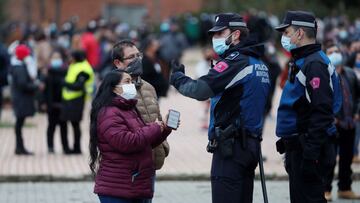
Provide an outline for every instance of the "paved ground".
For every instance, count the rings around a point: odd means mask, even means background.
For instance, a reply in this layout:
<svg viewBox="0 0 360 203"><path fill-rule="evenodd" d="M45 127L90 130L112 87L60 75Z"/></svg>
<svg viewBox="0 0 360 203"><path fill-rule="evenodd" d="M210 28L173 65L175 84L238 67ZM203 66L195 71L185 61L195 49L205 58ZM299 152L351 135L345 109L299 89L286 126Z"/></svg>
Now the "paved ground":
<svg viewBox="0 0 360 203"><path fill-rule="evenodd" d="M48 155L46 145L46 133L47 120L45 115L38 115L26 121L31 126L24 129L24 138L26 147L31 151L35 152L35 156L27 157L14 155L14 133L12 128L0 127L0 181L25 180L47 180L56 179L60 180L69 179L83 180L84 178L89 176L88 161L88 151L87 149L89 137L89 107L84 114L85 119L81 125L83 134L82 139L82 143L83 155L73 156L66 156L62 154L60 144L60 137L57 129L55 139L55 154ZM188 177L207 177L209 173L211 160L211 155L204 150L207 143L206 131L201 129L201 121L205 107L203 103L182 96L173 89L169 93L169 97L165 98L160 101L161 110L164 116L168 109L175 109L181 112L181 125L178 131L172 133L168 139L171 147L170 154L166 161L162 170L158 171L158 179L180 178L185 179ZM274 110L271 116L267 118L264 132L263 153L268 159L265 164L265 171L268 176L286 177L282 162L282 158L275 150L275 144L276 138L274 134L275 120L276 116ZM195 72L194 68L197 61L201 56L199 50L189 50L184 57L184 61L187 67L186 72L191 75ZM6 123L14 124L14 119L11 109L4 110L2 120ZM275 110L278 105L280 91L277 91L274 104ZM353 169L356 173L360 173L360 165L353 165ZM71 141L72 133L69 129L69 136Z"/></svg>
<svg viewBox="0 0 360 203"><path fill-rule="evenodd" d="M50 183L29 183L4 183L0 184L0 202L13 203L71 203L92 203L99 202L96 195L92 193L93 183L89 182L70 182L66 183L62 182ZM155 203L207 203L211 202L211 190L209 182L199 181L194 182L188 181L161 181L156 184L156 192L153 201ZM289 201L288 186L286 181L271 181L267 183L269 202L272 203L288 203ZM260 182L256 180L254 191L254 203L259 203L263 202L263 199ZM334 191L333 197L334 199L333 203L359 203L360 201L338 200ZM360 192L360 182L356 182L354 185L357 191Z"/></svg>

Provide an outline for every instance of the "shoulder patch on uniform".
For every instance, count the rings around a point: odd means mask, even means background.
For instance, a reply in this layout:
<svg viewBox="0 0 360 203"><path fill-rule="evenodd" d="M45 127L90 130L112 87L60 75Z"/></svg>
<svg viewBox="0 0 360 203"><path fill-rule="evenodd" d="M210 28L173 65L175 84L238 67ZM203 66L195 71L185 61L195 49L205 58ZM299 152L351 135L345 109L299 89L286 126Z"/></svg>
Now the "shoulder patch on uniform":
<svg viewBox="0 0 360 203"><path fill-rule="evenodd" d="M319 77L315 77L310 81L310 85L311 85L313 89L318 89L320 86L320 78Z"/></svg>
<svg viewBox="0 0 360 203"><path fill-rule="evenodd" d="M239 52L236 51L236 52L231 53L230 55L225 58L225 59L230 60L234 60L238 55L239 57Z"/></svg>
<svg viewBox="0 0 360 203"><path fill-rule="evenodd" d="M213 69L220 73L226 70L228 67L229 66L226 62L222 61L220 62L219 62L215 65Z"/></svg>

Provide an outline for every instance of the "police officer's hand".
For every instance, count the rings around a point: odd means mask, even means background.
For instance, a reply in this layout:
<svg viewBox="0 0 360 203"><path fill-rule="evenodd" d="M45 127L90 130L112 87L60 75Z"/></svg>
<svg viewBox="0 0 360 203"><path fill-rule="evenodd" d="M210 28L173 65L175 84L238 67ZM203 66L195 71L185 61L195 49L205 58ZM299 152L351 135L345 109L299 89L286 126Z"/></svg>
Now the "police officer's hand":
<svg viewBox="0 0 360 203"><path fill-rule="evenodd" d="M301 163L301 167L302 175L304 179L304 181L315 181L320 178L319 171L319 164L318 160L311 160L303 159Z"/></svg>
<svg viewBox="0 0 360 203"><path fill-rule="evenodd" d="M171 61L171 65L172 73L174 73L180 71L180 72L185 73L185 69L184 65L175 60L173 60Z"/></svg>

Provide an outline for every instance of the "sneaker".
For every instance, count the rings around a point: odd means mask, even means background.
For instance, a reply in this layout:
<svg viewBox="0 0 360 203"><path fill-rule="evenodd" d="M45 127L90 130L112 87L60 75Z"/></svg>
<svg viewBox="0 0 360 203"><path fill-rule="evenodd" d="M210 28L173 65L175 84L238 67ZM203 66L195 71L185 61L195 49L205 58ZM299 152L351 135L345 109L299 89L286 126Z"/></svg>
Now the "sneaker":
<svg viewBox="0 0 360 203"><path fill-rule="evenodd" d="M338 191L338 197L341 199L360 199L360 195L359 195L355 193L351 190L347 190L345 191Z"/></svg>
<svg viewBox="0 0 360 203"><path fill-rule="evenodd" d="M325 192L324 194L325 198L328 202L332 201L332 197L331 192Z"/></svg>

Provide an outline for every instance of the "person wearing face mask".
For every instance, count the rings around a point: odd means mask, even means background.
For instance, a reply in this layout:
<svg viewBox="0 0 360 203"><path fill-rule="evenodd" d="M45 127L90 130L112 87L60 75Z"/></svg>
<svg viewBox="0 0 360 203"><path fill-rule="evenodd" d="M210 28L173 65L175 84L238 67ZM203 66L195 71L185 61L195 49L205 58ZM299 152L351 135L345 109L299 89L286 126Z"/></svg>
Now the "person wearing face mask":
<svg viewBox="0 0 360 203"><path fill-rule="evenodd" d="M159 106L158 99L155 89L151 84L141 78L142 73L143 75L142 55L137 48L133 42L129 40L122 40L114 45L112 51L112 55L113 63L118 70L127 71L131 76L136 88L136 97L137 101L136 107L140 113L143 120L147 123L155 122L156 120L163 121ZM153 157L154 161L154 166L156 170L160 170L164 163L166 157L168 156L170 148L168 142L165 140L155 148L152 152ZM155 184L155 175L153 178L153 184ZM147 202L151 202L150 198Z"/></svg>
<svg viewBox="0 0 360 203"><path fill-rule="evenodd" d="M33 80L27 68L26 58L32 53L29 47L23 44L16 46L14 51L15 55L11 64L10 70L11 80L11 93L12 105L16 119L15 128L15 132L16 138L15 142L16 146L15 153L17 155L33 155L33 153L27 150L24 145L22 133L22 129L25 123L26 118L34 115L36 111L35 102L35 95L38 90L43 91L45 86L44 84L37 81Z"/></svg>
<svg viewBox="0 0 360 203"><path fill-rule="evenodd" d="M93 70L86 58L85 52L81 50L74 50L72 53L72 61L70 64L63 82L62 95L62 100L61 109L60 120L65 122L70 121L73 128L74 136L74 144L71 153L74 154L81 154L81 148L80 141L81 135L80 122L82 119L83 112L86 99L90 98L90 96L93 92L94 74Z"/></svg>
<svg viewBox="0 0 360 203"><path fill-rule="evenodd" d="M270 80L267 66L260 59L264 53L264 46L258 43L257 38L249 34L246 23L240 15L232 13L223 13L215 16L215 26L208 31L212 38L213 49L219 56L219 61L211 68L207 74L195 80L185 75L184 65L172 62L171 84L184 96L203 101L210 98L210 121L208 133L209 141L207 151L213 154L211 173L212 203L233 203L237 202L248 203L252 202L253 194L253 184L255 171L260 155L260 142L266 102L270 87Z"/></svg>
<svg viewBox="0 0 360 203"><path fill-rule="evenodd" d="M277 151L281 154L285 153L285 168L289 176L290 196L291 203L313 203L327 202L324 196L324 168L330 167L335 160L334 140L337 133L336 127L334 123L335 115L341 109L342 98L340 82L334 67L327 56L321 49L321 45L316 42L317 23L313 14L305 11L288 11L285 16L283 23L275 29L282 33L281 43L284 49L291 52L292 58L289 64L289 76L282 93L277 115L276 134L281 139L276 142Z"/></svg>
<svg viewBox="0 0 360 203"><path fill-rule="evenodd" d="M62 93L62 81L64 80L66 72L66 64L65 64L61 53L59 50L55 50L52 54L51 52L48 68L48 73L45 80L45 96L47 108L48 121L47 136L47 144L49 153L54 153L54 135L57 124L60 126L60 131L62 147L65 154L70 154L70 152L67 135L66 128L66 122L60 120L61 109Z"/></svg>
<svg viewBox="0 0 360 203"><path fill-rule="evenodd" d="M95 184L94 191L99 197L101 203L146 203L153 195L152 179L155 173L154 162L152 158L152 149L162 143L167 137L171 133L171 129L167 127L163 121L158 121L146 123L136 108L137 101L136 96L137 94L135 86L132 82L131 76L123 70L113 70L106 75L98 90L92 103L90 127L90 169L95 175Z"/></svg>
<svg viewBox="0 0 360 203"><path fill-rule="evenodd" d="M359 119L359 110L360 88L354 71L350 68L343 65L344 63L342 55L338 46L330 42L324 46L324 50L332 63L336 68L336 70L339 75L342 88L343 99L341 111L336 116L336 126L339 133L335 150L339 152L339 162L338 185L338 197L344 199L360 199L360 195L358 195L352 191L351 186L352 181L351 176L352 174L351 165L353 157L353 149L355 137L355 119ZM334 173L336 162L334 164L326 174L325 197L328 201L332 201L331 191L332 187L331 187L334 176Z"/></svg>

